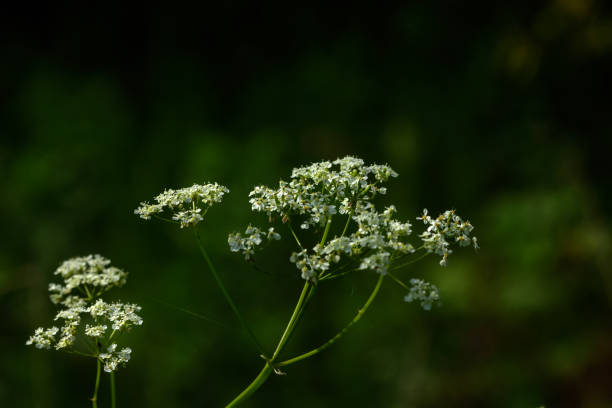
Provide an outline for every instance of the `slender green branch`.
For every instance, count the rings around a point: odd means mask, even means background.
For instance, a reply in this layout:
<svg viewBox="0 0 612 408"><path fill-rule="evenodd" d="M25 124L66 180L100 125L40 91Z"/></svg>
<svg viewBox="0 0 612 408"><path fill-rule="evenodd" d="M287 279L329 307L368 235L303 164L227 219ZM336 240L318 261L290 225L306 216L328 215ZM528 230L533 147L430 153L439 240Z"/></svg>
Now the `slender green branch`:
<svg viewBox="0 0 612 408"><path fill-rule="evenodd" d="M98 407L97 402L97 398L100 381L101 365L101 361L97 357L96 362L97 362L96 379L94 391L93 395L91 398L92 404L92 408L96 408Z"/></svg>
<svg viewBox="0 0 612 408"><path fill-rule="evenodd" d="M116 408L116 396L115 381L115 377L114 372L111 372L110 375L110 379L111 399L111 408Z"/></svg>
<svg viewBox="0 0 612 408"><path fill-rule="evenodd" d="M272 356L271 361L273 361L278 355L288 340L294 329L300 315L305 302L313 286L311 282L307 281L304 285L301 293L297 303L295 307L291 317Z"/></svg>
<svg viewBox="0 0 612 408"><path fill-rule="evenodd" d="M108 342L110 342L116 333L117 331L116 329L112 331L108 339Z"/></svg>
<svg viewBox="0 0 612 408"><path fill-rule="evenodd" d="M195 227L193 230L201 252L219 287L234 313L246 332L247 332L259 352L264 354L263 349L255 335L247 324L245 320L233 301L225 287L209 256L203 246L198 232Z"/></svg>
<svg viewBox="0 0 612 408"><path fill-rule="evenodd" d="M430 254L429 252L424 252L423 254L416 258L405 263L398 265L394 266L388 270L396 270L404 267L417 262L424 258Z"/></svg>
<svg viewBox="0 0 612 408"><path fill-rule="evenodd" d="M361 270L359 269L351 269L353 270L349 270L339 273L331 274L327 274L320 277L319 280L321 281L326 280L330 280L339 278L344 276L350 273L355 272Z"/></svg>
<svg viewBox="0 0 612 408"><path fill-rule="evenodd" d="M299 247L303 250L304 249L292 226L291 221L288 221L287 224L290 231Z"/></svg>
<svg viewBox="0 0 612 408"><path fill-rule="evenodd" d="M84 285L84 288L88 297L88 300L93 300L93 297L87 285Z"/></svg>
<svg viewBox="0 0 612 408"><path fill-rule="evenodd" d="M162 221L174 224L180 224L180 222L163 217L154 214L153 217Z"/></svg>
<svg viewBox="0 0 612 408"><path fill-rule="evenodd" d="M96 358L97 356L93 354L89 354L85 353L75 350L64 350L66 353L79 355L87 357L91 357Z"/></svg>
<svg viewBox="0 0 612 408"><path fill-rule="evenodd" d="M273 371L280 373L275 367L274 361L278 356L289 339L295 328L301 316L305 306L314 291L314 285L308 280L302 289L300 296L289 321L282 335L271 359L266 359L265 365L255 379L233 400L225 408L234 407L243 402L262 386Z"/></svg>
<svg viewBox="0 0 612 408"><path fill-rule="evenodd" d="M341 236L342 237L344 236L347 230L353 215L355 211L356 204L354 203L348 215L348 217L344 227Z"/></svg>
<svg viewBox="0 0 612 408"><path fill-rule="evenodd" d="M323 246L326 241L331 225L332 219L331 217L327 220L326 224L322 238L320 242L320 245Z"/></svg>
<svg viewBox="0 0 612 408"><path fill-rule="evenodd" d="M221 322L217 320L201 314L179 306L161 300L154 298L148 297L153 301L161 304L165 306L187 314L197 318L208 322L216 325L227 330L233 331L239 333L241 330L236 327L232 327Z"/></svg>
<svg viewBox="0 0 612 408"><path fill-rule="evenodd" d="M308 352L288 360L277 363L278 366L286 366L310 357L324 350L330 346L343 336L352 326L358 322L369 307L378 293L385 275L380 274L375 287L365 303L348 325L344 327L341 331L321 346Z"/></svg>
<svg viewBox="0 0 612 408"><path fill-rule="evenodd" d="M226 406L226 408L234 407L238 405L244 401L260 388L261 386L267 379L273 370L269 363L267 361L266 363L260 372L257 376L248 387L243 390L239 395Z"/></svg>
<svg viewBox="0 0 612 408"><path fill-rule="evenodd" d="M390 272L387 272L387 275L394 281L403 288L408 291L410 291L410 288L402 281Z"/></svg>

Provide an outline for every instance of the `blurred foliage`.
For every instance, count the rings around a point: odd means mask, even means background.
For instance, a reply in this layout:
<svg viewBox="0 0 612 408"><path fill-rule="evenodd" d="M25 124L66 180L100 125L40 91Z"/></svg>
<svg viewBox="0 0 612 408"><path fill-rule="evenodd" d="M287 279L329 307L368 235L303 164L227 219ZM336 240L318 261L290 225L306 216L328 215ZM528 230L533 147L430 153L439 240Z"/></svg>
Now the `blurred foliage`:
<svg viewBox="0 0 612 408"><path fill-rule="evenodd" d="M324 354L287 368L288 376L272 378L249 402L248 406L521 407L612 407L612 357L611 184L609 158L612 137L609 72L612 67L612 14L606 1L554 0L541 2L438 2L331 9L326 5L297 8L232 2L185 9L173 4L145 8L55 5L3 14L0 129L0 217L0 288L1 332L0 407L82 407L92 391L95 363L71 356L26 348L24 342L36 326L47 324L54 312L45 290L59 262L73 256L99 252L130 272L128 284L117 296L143 305L144 326L130 334L134 360L117 374L119 406L222 406L255 376L262 363L245 338L235 333L236 324L198 253L193 237L169 226L142 222L131 213L136 206L165 188L216 180L232 190L222 206L213 208L202 230L203 238L247 318L269 349L279 337L302 285L283 244L269 249L260 261L276 275L259 274L227 251L226 234L265 219L251 214L246 196L254 184L273 184L295 166L351 154L372 162L389 163L401 175L391 183L385 203L395 203L401 216L411 219L425 206L434 212L453 207L472 221L482 248L477 254L460 250L442 270L432 258L403 273L403 278L426 277L439 285L444 306L427 313L402 301L403 291L387 282L371 310L349 335ZM372 275L362 274L320 288L286 354L304 351L326 340L351 318L374 283ZM177 306L229 324L229 329L180 311Z"/></svg>

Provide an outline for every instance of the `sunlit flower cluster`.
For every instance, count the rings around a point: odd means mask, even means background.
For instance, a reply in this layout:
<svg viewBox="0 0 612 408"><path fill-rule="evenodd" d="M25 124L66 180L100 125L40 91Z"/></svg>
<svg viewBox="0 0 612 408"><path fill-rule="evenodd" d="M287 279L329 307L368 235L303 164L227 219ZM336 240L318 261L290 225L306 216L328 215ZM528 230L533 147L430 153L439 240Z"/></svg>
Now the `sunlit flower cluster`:
<svg viewBox="0 0 612 408"><path fill-rule="evenodd" d="M47 329L41 328L42 327L37 328L32 336L27 340L26 345L33 345L37 348L42 349L50 349L52 345L55 341L55 337L59 330L56 326Z"/></svg>
<svg viewBox="0 0 612 408"><path fill-rule="evenodd" d="M109 372L115 371L119 364L123 364L127 363L130 359L131 355L131 349L128 347L124 348L119 351L116 350L118 344L114 343L107 347L107 351L98 355L99 359L103 361L104 365L104 371Z"/></svg>
<svg viewBox="0 0 612 408"><path fill-rule="evenodd" d="M156 203L152 204L146 202L142 202L139 207L134 210L135 214L148 221L154 215L155 216L178 222L182 228L194 226L203 220L203 217L207 211L213 204L221 202L225 194L229 192L227 188L217 183L209 183L203 185L195 184L189 187L176 190L170 189L166 190L154 198Z"/></svg>
<svg viewBox="0 0 612 408"><path fill-rule="evenodd" d="M78 295L90 297L95 297L115 287L119 287L124 285L126 281L127 273L118 268L111 266L109 260L99 255L89 255L84 257L75 257L63 262L57 269L54 274L59 276L64 280L63 284L51 283L49 286L50 297L53 303L73 302L74 300L71 295Z"/></svg>
<svg viewBox="0 0 612 408"><path fill-rule="evenodd" d="M54 321L60 321L59 328L55 326L48 329L38 328L25 344L38 348L62 350L86 355L103 360L106 371L114 371L118 364L128 362L131 350L127 348L113 355L115 345L105 353L100 353L103 345L109 343L112 338L131 328L142 324L142 318L137 314L141 309L139 305L116 302L108 304L98 297L109 289L125 284L127 273L110 265L110 261L98 255L91 255L84 257L73 258L62 263L55 273L63 278L63 284L51 284L49 288L51 300L62 307L56 314ZM90 347L85 350L77 349L76 342L78 338L83 338L83 345Z"/></svg>
<svg viewBox="0 0 612 408"><path fill-rule="evenodd" d="M299 247L290 257L290 262L294 263L303 279L314 282L358 270L371 270L383 275L407 260L417 250L408 240L412 232L412 224L395 219L396 208L392 204L379 212L373 202L376 197L387 192L384 183L398 174L387 165L365 165L361 159L348 156L331 162L325 161L294 169L290 181L280 181L277 189L259 185L249 193L249 201L253 211L266 213L271 223L278 219L288 224ZM441 265L445 266L453 243L465 246L472 244L477 249L477 239L469 236L474 227L468 222L463 220L451 209L433 220L425 210L423 216L417 217L427 225L427 230L420 235L423 244L417 249L425 253L435 253L442 257ZM252 259L254 248L260 245L265 234L257 228L249 227L244 235L232 233L228 239L231 251L242 252L247 260ZM438 300L438 292L435 286L420 280L412 279L410 292L406 297L407 301L419 301L426 310ZM325 227L324 238L312 246L303 246L291 227L297 221L302 230L316 230L319 234ZM333 218L335 226L334 233L328 233Z"/></svg>
<svg viewBox="0 0 612 408"><path fill-rule="evenodd" d="M274 240L280 240L281 236L275 231L273 227L270 227L267 232L263 232L259 228L249 225L244 234L238 233L233 233L228 236L228 243L232 252L240 252L245 256L245 260L251 260L255 253L255 249L266 239L268 242Z"/></svg>
<svg viewBox="0 0 612 408"><path fill-rule="evenodd" d="M350 207L358 199L369 200L377 195L386 193L386 188L381 185L391 177L397 177L396 173L388 165L377 165L365 166L363 160L348 156L333 162L326 161L312 164L308 166L294 169L289 182L281 180L277 189L273 189L265 186L258 186L249 194L252 211L264 212L271 217L277 215L284 219L298 215L304 218L300 228L305 229L318 225L323 227L328 219L337 213L346 214L350 212Z"/></svg>
<svg viewBox="0 0 612 408"><path fill-rule="evenodd" d="M453 251L449 248L450 244L448 240L454 241L461 246L468 246L472 244L476 250L478 248L477 237L470 238L470 234L474 228L469 221L464 221L456 214L454 210L449 210L435 218L430 217L426 208L421 216L416 218L422 220L428 229L420 235L425 249L443 257L439 265L446 266L448 257Z"/></svg>

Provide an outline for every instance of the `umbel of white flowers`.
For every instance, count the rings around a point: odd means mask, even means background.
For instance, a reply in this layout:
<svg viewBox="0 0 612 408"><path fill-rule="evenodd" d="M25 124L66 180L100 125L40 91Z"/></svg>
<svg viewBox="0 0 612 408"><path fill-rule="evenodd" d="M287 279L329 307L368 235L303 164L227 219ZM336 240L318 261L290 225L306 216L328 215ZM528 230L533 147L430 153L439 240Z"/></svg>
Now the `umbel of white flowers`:
<svg viewBox="0 0 612 408"><path fill-rule="evenodd" d="M397 177L397 173L387 165L365 165L363 160L348 156L331 162L325 161L294 169L290 181L280 180L278 188L257 185L249 194L252 211L265 213L271 223L278 219L290 226L293 221L298 219L302 230L327 227L333 216L340 215L347 221L341 234L331 237L322 244L318 243L309 248L302 245L298 239L299 250L290 254L289 261L295 264L303 279L315 282L319 280L332 277L341 270L346 273L346 265L354 265L356 270L371 270L380 274L386 274L392 265L415 251L415 247L407 240L412 232L412 224L395 219L396 208L392 204L379 213L374 204L375 198L388 192L384 184L392 177ZM464 247L472 243L477 249L477 239L469 236L474 227L468 222L464 221L451 209L433 220L424 209L424 215L419 218L429 227L420 236L422 243L418 249L441 256L440 265L445 266L452 251L449 247L453 241ZM265 233L250 225L244 235L237 233L230 234L228 241L232 252L242 252L246 260L251 260ZM436 286L417 279L412 279L410 292L404 299L409 302L416 300L427 310L439 299ZM280 235L270 228L266 239L280 239Z"/></svg>
<svg viewBox="0 0 612 408"><path fill-rule="evenodd" d="M150 220L152 216L169 220L163 216L167 214L171 220L179 223L181 228L194 226L203 220L203 217L211 206L222 201L224 195L230 191L227 188L217 183L210 183L202 185L196 184L189 187L176 190L169 189L160 194L155 197L156 204L150 204L147 202L142 202L139 207L134 210L135 214L146 220Z"/></svg>
<svg viewBox="0 0 612 408"><path fill-rule="evenodd" d="M108 303L98 297L112 288L124 286L128 273L110 265L110 260L98 255L87 255L89 256L72 258L62 263L54 274L62 277L63 284L51 283L49 287L51 301L61 307L54 319L60 327L38 328L25 344L41 349L48 349L52 347L58 350L79 354L99 359L103 362L105 371L112 372L121 364L129 361L131 353L129 346L117 351L116 339L124 332L142 324L142 318L137 314L141 309L139 305L116 302ZM78 337L84 340L77 343Z"/></svg>

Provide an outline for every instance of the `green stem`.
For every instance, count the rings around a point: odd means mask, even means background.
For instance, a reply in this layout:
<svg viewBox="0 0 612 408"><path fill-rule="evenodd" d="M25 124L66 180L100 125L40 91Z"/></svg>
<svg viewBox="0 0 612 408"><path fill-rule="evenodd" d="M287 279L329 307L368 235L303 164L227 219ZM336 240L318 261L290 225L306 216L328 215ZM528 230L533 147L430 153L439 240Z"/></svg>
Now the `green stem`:
<svg viewBox="0 0 612 408"><path fill-rule="evenodd" d="M302 314L304 307L311 296L314 289L313 284L308 280L304 285L304 286L290 319L282 335L271 359L267 360L264 366L256 378L233 400L225 407L227 408L234 407L243 402L263 385L271 373L275 370L274 365L274 361L278 356L289 339L295 328Z"/></svg>
<svg viewBox="0 0 612 408"><path fill-rule="evenodd" d="M180 224L180 222L173 220L162 217L157 215L153 215L153 217L162 221L174 224Z"/></svg>
<svg viewBox="0 0 612 408"><path fill-rule="evenodd" d="M323 246L326 241L331 225L332 218L329 218L326 223L326 226L321 240L320 245Z"/></svg>
<svg viewBox="0 0 612 408"><path fill-rule="evenodd" d="M381 286L384 276L381 274L378 279L376 285L366 302L349 324L333 337L321 346L308 352L288 360L283 361L277 364L279 366L286 366L310 357L324 350L329 347L344 335L352 326L358 322L367 310L377 295Z"/></svg>
<svg viewBox="0 0 612 408"><path fill-rule="evenodd" d="M410 291L410 288L402 281L394 275L389 272L387 272L387 275L399 285L406 290Z"/></svg>
<svg viewBox="0 0 612 408"><path fill-rule="evenodd" d="M116 398L115 379L114 372L111 372L110 374L110 378L111 398L111 408L116 408Z"/></svg>
<svg viewBox="0 0 612 408"><path fill-rule="evenodd" d="M249 397L256 391L261 387L261 386L267 379L273 370L267 361L265 365L258 375L247 388L246 388L233 400L225 407L229 408L237 406Z"/></svg>
<svg viewBox="0 0 612 408"><path fill-rule="evenodd" d="M295 326L301 314L302 309L312 287L312 283L308 280L304 285L300 296L285 330L282 335L270 361L273 362L281 351L284 346L295 328Z"/></svg>
<svg viewBox="0 0 612 408"><path fill-rule="evenodd" d="M88 297L88 300L93 300L93 295L92 297L91 293L86 285L85 284L84 288Z"/></svg>
<svg viewBox="0 0 612 408"><path fill-rule="evenodd" d="M336 279L342 277L346 275L360 270L361 269L354 269L346 271L340 273L332 274L328 274L324 275L320 278L319 279L320 281Z"/></svg>
<svg viewBox="0 0 612 408"><path fill-rule="evenodd" d="M429 252L424 252L422 255L412 260L407 262L393 267L388 270L396 270L409 265L415 263L419 261L430 254Z"/></svg>
<svg viewBox="0 0 612 408"><path fill-rule="evenodd" d="M264 354L263 348L260 344L255 335L249 327L230 296L224 285L211 260L203 246L197 229L194 228L194 231L197 242L201 252L211 271L219 287L234 313L245 330L249 335L254 344L260 353Z"/></svg>
<svg viewBox="0 0 612 408"><path fill-rule="evenodd" d="M347 230L355 210L356 203L354 203L352 207L350 213L349 211L348 217L346 222L342 233L341 236L342 237L344 236Z"/></svg>
<svg viewBox="0 0 612 408"><path fill-rule="evenodd" d="M94 391L93 395L91 398L92 404L92 408L96 408L98 407L97 402L97 398L100 380L101 367L101 363L100 359L96 359L97 362L96 379Z"/></svg>
<svg viewBox="0 0 612 408"><path fill-rule="evenodd" d="M299 247L303 250L304 249L292 226L290 220L287 224L290 231Z"/></svg>

